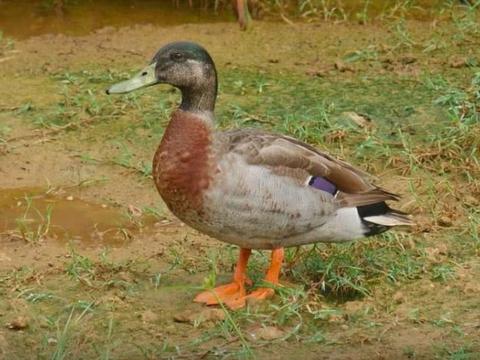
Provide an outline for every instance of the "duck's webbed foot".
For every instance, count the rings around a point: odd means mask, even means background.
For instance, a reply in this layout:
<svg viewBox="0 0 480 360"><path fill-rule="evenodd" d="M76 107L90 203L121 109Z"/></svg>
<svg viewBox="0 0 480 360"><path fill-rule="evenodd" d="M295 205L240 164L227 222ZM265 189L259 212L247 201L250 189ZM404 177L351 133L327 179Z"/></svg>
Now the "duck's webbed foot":
<svg viewBox="0 0 480 360"><path fill-rule="evenodd" d="M245 287L245 283L250 281L246 276L246 270L249 257L251 253L251 249L241 248L238 262L235 270L233 282L225 285L220 286L214 289L205 291L199 294L195 297L194 301L204 303L208 305L213 305L221 302L227 305L240 298L245 297L246 293Z"/></svg>
<svg viewBox="0 0 480 360"><path fill-rule="evenodd" d="M274 294L274 289L270 288L259 288L247 295L236 299L231 299L225 303L230 309L234 310L239 309L245 307L247 303L253 302L262 301L273 296Z"/></svg>
<svg viewBox="0 0 480 360"><path fill-rule="evenodd" d="M213 305L217 304L221 302L227 304L232 301L245 296L246 293L244 285L236 282L233 282L228 284L217 287L214 289L205 291L200 293L195 297L194 301L204 303L208 305Z"/></svg>
<svg viewBox="0 0 480 360"><path fill-rule="evenodd" d="M210 305L222 303L234 310L244 307L248 301L259 301L264 300L274 295L274 289L267 287L258 288L251 293L247 295L245 288L245 283L249 281L246 276L245 272L251 250L241 248L240 255L234 275L234 281L229 284L223 285L214 289L205 291L197 295L193 301L200 302ZM282 263L284 256L284 250L281 248L272 251L271 264L267 272L265 279L266 282L276 285L279 283L279 276Z"/></svg>
<svg viewBox="0 0 480 360"><path fill-rule="evenodd" d="M267 287L263 287L255 290L249 294L239 298L235 299L229 299L229 301L225 303L232 309L237 309L241 308L245 306L247 302L254 301L261 301L271 297L274 295L274 289ZM280 271L284 256L284 252L283 248L272 250L271 264L267 272L265 279L265 281L273 285L277 285L279 283L279 279Z"/></svg>

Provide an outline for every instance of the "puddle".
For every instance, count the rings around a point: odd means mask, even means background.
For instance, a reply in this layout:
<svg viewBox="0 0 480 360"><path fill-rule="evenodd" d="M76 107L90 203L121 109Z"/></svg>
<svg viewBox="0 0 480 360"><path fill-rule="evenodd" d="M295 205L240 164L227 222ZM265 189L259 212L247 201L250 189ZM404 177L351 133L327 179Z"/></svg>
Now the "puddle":
<svg viewBox="0 0 480 360"><path fill-rule="evenodd" d="M216 1L185 1L173 0L169 1L147 0L105 0L87 1L49 0L0 0L0 30L5 36L21 39L48 33L72 35L85 35L94 30L109 26L120 27L138 24L151 24L164 27L192 23L235 22L234 16L228 1L220 1L219 11L215 12L213 8ZM306 2L303 11L317 13L320 19L322 9L340 18L344 15L353 20L360 20L364 17L369 19L382 14L389 14L397 16L402 12L405 16L419 20L430 20L432 15L431 11L440 8L443 2L439 0L419 0L415 2L415 6L406 2L400 7L397 0L360 1L356 0L332 0L313 4ZM292 1L287 1L282 4L288 4L286 11L293 16L298 16L300 12L298 4Z"/></svg>
<svg viewBox="0 0 480 360"><path fill-rule="evenodd" d="M68 1L22 0L1 0L0 5L0 30L7 36L19 39L23 39L32 36L50 33L61 33L69 35L84 35L94 30L109 26L121 27L136 24L150 24L162 26L170 26L189 23L208 23L233 20L233 15L228 8L216 14L211 8L207 10L188 6L188 2L182 1L134 0L123 0L111 1L107 0L85 1ZM208 4L213 7L213 2Z"/></svg>
<svg viewBox="0 0 480 360"><path fill-rule="evenodd" d="M57 195L47 194L38 189L9 189L0 191L0 233L9 233L11 237L33 242L55 240L63 243L67 242L80 243L88 246L103 245L120 246L128 243L131 236L140 229L140 219L143 226L154 224L154 218L144 216L133 221L124 213L118 209L102 204L91 203L74 197L67 193Z"/></svg>

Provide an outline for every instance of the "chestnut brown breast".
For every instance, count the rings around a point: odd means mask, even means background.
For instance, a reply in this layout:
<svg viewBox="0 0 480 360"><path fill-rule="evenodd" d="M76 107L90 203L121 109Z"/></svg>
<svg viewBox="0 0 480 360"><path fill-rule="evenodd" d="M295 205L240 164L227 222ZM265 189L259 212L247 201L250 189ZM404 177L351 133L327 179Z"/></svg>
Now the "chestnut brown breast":
<svg viewBox="0 0 480 360"><path fill-rule="evenodd" d="M211 127L208 121L195 114L178 110L173 113L169 124L154 157L153 164L153 175L156 186L161 196L171 211L177 216L188 223L188 216L200 216L202 212L203 193L209 186L211 179L212 160L210 155L211 147Z"/></svg>

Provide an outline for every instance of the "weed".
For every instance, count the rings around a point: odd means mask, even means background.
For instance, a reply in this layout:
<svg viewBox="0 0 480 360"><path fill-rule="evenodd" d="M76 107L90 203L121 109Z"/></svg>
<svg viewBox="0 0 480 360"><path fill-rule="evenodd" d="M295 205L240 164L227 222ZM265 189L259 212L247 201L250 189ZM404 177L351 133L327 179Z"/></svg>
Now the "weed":
<svg viewBox="0 0 480 360"><path fill-rule="evenodd" d="M414 348L410 346L408 346L403 349L403 354L409 359L415 359L416 357L416 353Z"/></svg>
<svg viewBox="0 0 480 360"><path fill-rule="evenodd" d="M480 352L475 350L475 349L470 346L466 345L464 345L454 349L450 349L446 347L442 348L440 351L440 355L444 358L448 359L449 360L472 360L477 358L480 354Z"/></svg>
<svg viewBox="0 0 480 360"><path fill-rule="evenodd" d="M355 16L357 20L360 24L367 24L368 20L368 8L370 4L370 2L369 0L365 0L364 3L363 7L361 11L356 13Z"/></svg>
<svg viewBox="0 0 480 360"><path fill-rule="evenodd" d="M408 29L404 19L401 19L393 25L392 30L393 34L396 39L396 43L392 50L401 50L407 48L411 48L417 44L413 39Z"/></svg>
<svg viewBox="0 0 480 360"><path fill-rule="evenodd" d="M15 45L14 40L9 37L5 37L3 32L1 30L0 32L0 57L6 55L8 55L8 52L14 49Z"/></svg>
<svg viewBox="0 0 480 360"><path fill-rule="evenodd" d="M107 338L106 338L104 351L102 353L100 357L101 360L109 360L111 357L111 352L114 345L112 342L113 340L112 336L113 334L113 317L110 317L108 324Z"/></svg>
<svg viewBox="0 0 480 360"><path fill-rule="evenodd" d="M56 346L50 358L52 360L62 360L70 357L71 348L72 346L73 338L76 334L75 332L78 327L85 316L90 310L90 307L83 309L83 311L74 318L75 309L73 306L62 328L59 321L56 322L56 329L57 327L56 337L53 339Z"/></svg>
<svg viewBox="0 0 480 360"><path fill-rule="evenodd" d="M26 207L22 217L16 220L17 226L17 230L23 240L29 243L37 244L44 240L47 237L50 230L52 211L52 206L48 204L45 214L41 213L38 209L33 206L33 200L30 196L25 196L24 199Z"/></svg>
<svg viewBox="0 0 480 360"><path fill-rule="evenodd" d="M447 108L452 120L463 122L467 124L474 124L480 122L480 73L476 73L473 77L471 83L471 87L466 91L455 88L451 88L447 89L447 93L436 99L434 103L448 107Z"/></svg>
<svg viewBox="0 0 480 360"><path fill-rule="evenodd" d="M455 276L455 271L451 265L447 264L443 264L439 265L433 266L432 271L432 280L440 281L442 282L446 282L454 278Z"/></svg>
<svg viewBox="0 0 480 360"><path fill-rule="evenodd" d="M419 335L434 330L453 345L443 348L437 358L468 359L478 355L478 345L461 345L474 338L475 320L470 331L469 316L474 317L474 294L462 293L462 302L452 295L461 276L460 267L477 276L476 261L480 248L478 199L479 191L479 79L476 47L478 32L469 9L458 9L453 1L438 5L445 9L434 30L421 35L408 19L414 12L427 14L427 9L418 9L414 1L393 1L376 17L379 2L363 1L351 5L341 1L309 0L296 3L296 11L310 22L319 19L338 22L353 18L367 26L353 29L360 31L389 27L392 35L357 44L354 36L343 44L336 41L326 51L311 44L314 51L308 54L308 66L332 65L321 77L305 76L303 64L285 70L283 58L274 66L232 68L220 65L222 77L217 110L219 128L252 127L293 135L379 176L381 186L404 195L399 207L412 212L419 224L409 232L389 232L357 243L319 245L287 250L282 287L278 285L274 299L261 308L252 307L233 313L224 309L226 320L204 327L172 323L172 313L191 305L170 296L171 289L182 281L189 284L204 277L204 288L211 288L218 281L217 274L229 274L237 251L231 245L205 253L202 246L186 246L190 242L170 243L164 256L168 268L148 271L149 265L133 252L127 256L131 261L113 261L105 251L98 258L70 250L63 272L22 268L0 274L0 313L8 312L11 300L21 300L56 332L40 357L76 358L76 351L86 351L77 358L92 358L137 357L154 358L243 357L256 353L256 348L288 340L288 348L302 347L302 351L320 343L325 352L337 347L342 351L361 342L372 342L390 332L393 340L398 328L419 327ZM129 169L139 182L151 176L150 157L179 98L178 92L148 92L113 98L102 96L105 85L129 76L126 71L76 70L72 67L50 78L58 87L60 97L48 105L26 102L12 114L45 129L42 133L58 135L58 141L79 140L91 147L114 149L99 160L80 149L82 164L101 167L109 163ZM26 202L25 227L32 240L48 236L49 216L36 214L33 203ZM285 335L271 342L251 342L246 334L251 325L280 327ZM259 286L269 253L255 253L249 265L249 274ZM353 316L346 310L350 301L372 303L372 311ZM344 115L350 111L370 117L370 128L360 128ZM334 69L329 52L352 65L352 72L342 73ZM140 323L138 314L147 308L159 317L154 324ZM434 247L447 244L449 252L435 258L427 257L426 247ZM436 356L419 348L401 350L408 358ZM466 53L466 63L459 68L450 67L448 57ZM163 208L143 206L141 212L163 220ZM415 63L402 64L404 52L411 53ZM98 185L94 180L77 183L79 188ZM28 220L35 215L45 227L39 228ZM34 338L39 334L34 326L23 333ZM443 313L444 304L455 302L452 312ZM276 6L286 11L288 4L277 0ZM416 71L399 74L404 67ZM393 288L401 294L392 300ZM172 301L159 303L161 295ZM130 343L136 354L128 353ZM263 31L245 36L260 36ZM7 127L0 136L6 138Z"/></svg>
<svg viewBox="0 0 480 360"><path fill-rule="evenodd" d="M5 142L7 141L6 137L9 133L11 130L11 128L7 125L4 124L0 125L0 142Z"/></svg>
<svg viewBox="0 0 480 360"><path fill-rule="evenodd" d="M34 292L29 289L28 289L21 292L20 296L24 298L28 301L34 303L41 301L46 301L54 299L58 299L58 297L53 294L49 293L38 293Z"/></svg>
<svg viewBox="0 0 480 360"><path fill-rule="evenodd" d="M143 161L139 161L136 165L133 162L134 155L132 153L126 145L120 142L118 145L120 152L112 161L113 163L121 166L128 169L131 169L141 174L146 177L151 177L152 173L152 166L149 161L149 163L144 163Z"/></svg>
<svg viewBox="0 0 480 360"><path fill-rule="evenodd" d="M66 269L66 273L74 279L78 281L82 279L88 282L94 278L95 274L93 261L89 258L85 256L80 255L72 248L70 253L71 261L67 264Z"/></svg>

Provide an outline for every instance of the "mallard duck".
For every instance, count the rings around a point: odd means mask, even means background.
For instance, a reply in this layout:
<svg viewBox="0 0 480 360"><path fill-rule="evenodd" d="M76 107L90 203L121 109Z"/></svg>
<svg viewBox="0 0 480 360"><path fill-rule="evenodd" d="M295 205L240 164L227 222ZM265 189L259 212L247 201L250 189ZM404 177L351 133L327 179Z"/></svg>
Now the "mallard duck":
<svg viewBox="0 0 480 360"><path fill-rule="evenodd" d="M189 226L214 238L240 247L239 259L231 283L201 293L193 300L210 305L222 302L233 309L242 308L249 298L261 300L274 295L273 287L261 287L248 294L245 287L247 263L252 249L272 250L271 261L265 280L274 286L278 284L285 248L319 242L345 242L381 233L395 226L411 225L411 221L404 213L391 209L385 202L389 200L398 200L398 196L369 183L367 174L346 163L292 137L253 129L216 131L214 110L217 94L217 72L212 58L204 48L193 42L175 42L162 47L156 54L150 64L132 78L114 85L107 90L107 94L124 93L156 84L168 84L180 89L182 96L181 105L173 113L153 160L153 179L160 195L172 213Z"/></svg>

